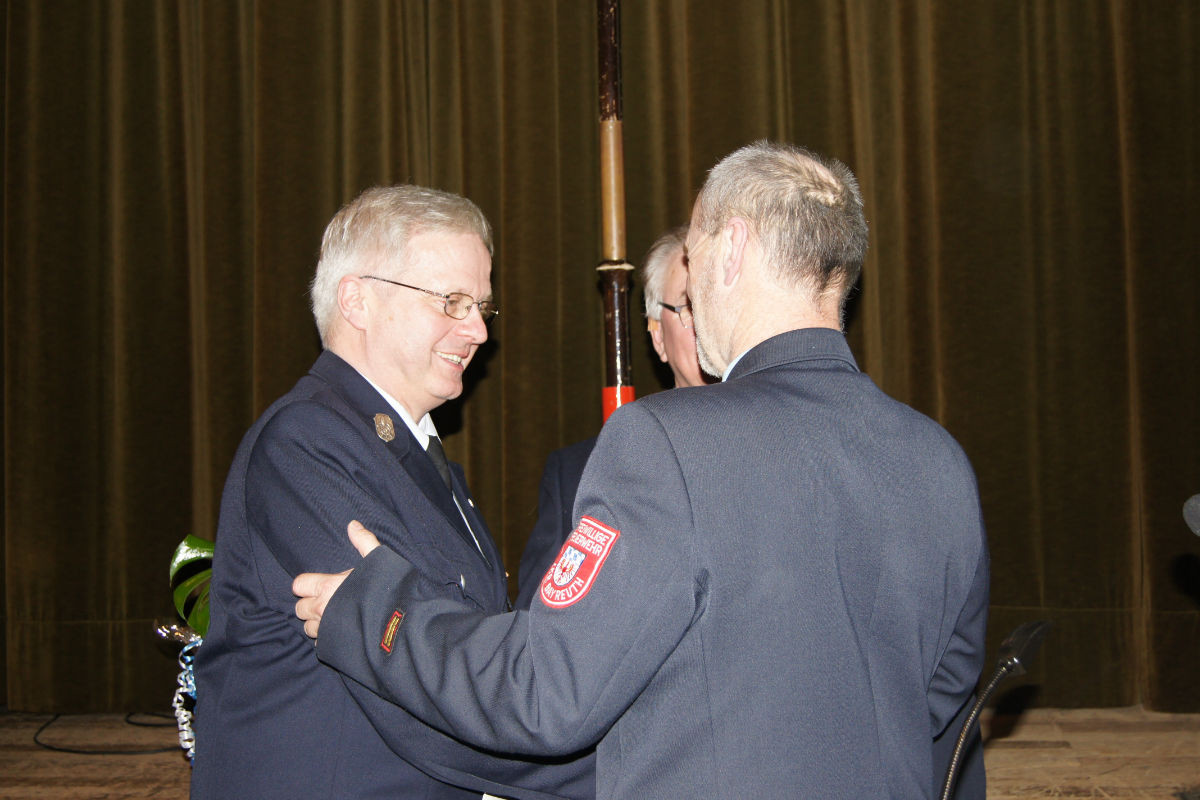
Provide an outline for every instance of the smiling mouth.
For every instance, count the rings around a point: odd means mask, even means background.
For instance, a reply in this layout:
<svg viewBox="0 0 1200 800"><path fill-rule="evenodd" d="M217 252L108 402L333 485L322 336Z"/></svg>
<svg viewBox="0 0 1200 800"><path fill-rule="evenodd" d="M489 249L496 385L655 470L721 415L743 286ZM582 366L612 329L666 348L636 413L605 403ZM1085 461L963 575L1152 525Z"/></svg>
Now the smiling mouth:
<svg viewBox="0 0 1200 800"><path fill-rule="evenodd" d="M464 362L464 356L439 351L435 351L437 355L455 364L460 365Z"/></svg>

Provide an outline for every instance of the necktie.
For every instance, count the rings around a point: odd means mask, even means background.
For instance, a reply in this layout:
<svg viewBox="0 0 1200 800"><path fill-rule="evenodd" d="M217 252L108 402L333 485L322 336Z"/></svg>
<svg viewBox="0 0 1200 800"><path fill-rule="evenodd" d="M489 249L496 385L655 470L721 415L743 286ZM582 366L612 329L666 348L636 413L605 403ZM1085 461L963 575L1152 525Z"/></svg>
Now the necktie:
<svg viewBox="0 0 1200 800"><path fill-rule="evenodd" d="M447 460L444 450L439 438L435 436L430 436L426 450L434 465L447 488L452 490L451 478Z"/></svg>
<svg viewBox="0 0 1200 800"><path fill-rule="evenodd" d="M447 460L444 450L439 438L435 436L430 436L427 446L426 451L446 486L450 490L467 530L470 534L471 540L486 563L491 565L466 517L451 484L451 478Z"/></svg>

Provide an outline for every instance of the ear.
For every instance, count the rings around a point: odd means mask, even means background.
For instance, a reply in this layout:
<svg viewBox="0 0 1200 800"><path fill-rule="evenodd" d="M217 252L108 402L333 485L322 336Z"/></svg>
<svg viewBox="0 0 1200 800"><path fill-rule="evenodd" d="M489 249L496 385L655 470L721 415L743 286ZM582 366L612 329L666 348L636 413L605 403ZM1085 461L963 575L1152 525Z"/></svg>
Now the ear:
<svg viewBox="0 0 1200 800"><path fill-rule="evenodd" d="M337 302L339 314L349 325L358 330L365 330L369 321L370 307L363 282L354 275L345 275L339 282L337 294Z"/></svg>
<svg viewBox="0 0 1200 800"><path fill-rule="evenodd" d="M721 257L720 266L724 285L731 286L735 283L741 272L750 235L749 223L741 217L734 216L729 219L720 233Z"/></svg>
<svg viewBox="0 0 1200 800"><path fill-rule="evenodd" d="M654 348L660 359L664 363L668 361L663 338L660 320L648 319L647 328Z"/></svg>

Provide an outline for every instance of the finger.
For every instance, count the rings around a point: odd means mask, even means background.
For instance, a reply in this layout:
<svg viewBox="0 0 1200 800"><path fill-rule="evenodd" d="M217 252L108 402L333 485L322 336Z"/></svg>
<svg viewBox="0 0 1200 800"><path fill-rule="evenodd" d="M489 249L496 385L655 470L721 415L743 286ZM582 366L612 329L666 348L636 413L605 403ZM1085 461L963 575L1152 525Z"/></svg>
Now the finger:
<svg viewBox="0 0 1200 800"><path fill-rule="evenodd" d="M323 611L325 605L331 597L350 574L353 570L347 570L335 574L313 573L302 573L293 580L292 589L294 595L303 598L312 598L316 608Z"/></svg>
<svg viewBox="0 0 1200 800"><path fill-rule="evenodd" d="M350 522L347 529L351 542L363 557L367 555L373 550L380 545L379 540L358 521L355 520Z"/></svg>
<svg viewBox="0 0 1200 800"><path fill-rule="evenodd" d="M303 573L296 576L292 584L292 590L293 594L299 597L315 597L320 594L322 578L323 579L329 576L318 573Z"/></svg>
<svg viewBox="0 0 1200 800"><path fill-rule="evenodd" d="M311 638L316 639L320 620L323 609L318 607L321 603L321 598L303 597L295 605L295 614L302 621L305 634Z"/></svg>
<svg viewBox="0 0 1200 800"><path fill-rule="evenodd" d="M302 597L295 604L295 615L303 621L319 620L323 613L323 608L321 608L321 598L317 597Z"/></svg>

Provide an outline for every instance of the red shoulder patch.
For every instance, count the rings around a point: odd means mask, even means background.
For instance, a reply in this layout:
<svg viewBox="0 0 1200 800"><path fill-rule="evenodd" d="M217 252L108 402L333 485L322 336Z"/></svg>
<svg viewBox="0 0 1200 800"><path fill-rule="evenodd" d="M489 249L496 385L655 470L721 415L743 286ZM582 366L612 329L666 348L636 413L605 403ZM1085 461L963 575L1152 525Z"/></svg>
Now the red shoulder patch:
<svg viewBox="0 0 1200 800"><path fill-rule="evenodd" d="M564 544L556 561L543 578L538 592L542 600L550 608L564 608L574 604L587 594L621 532L585 515Z"/></svg>

